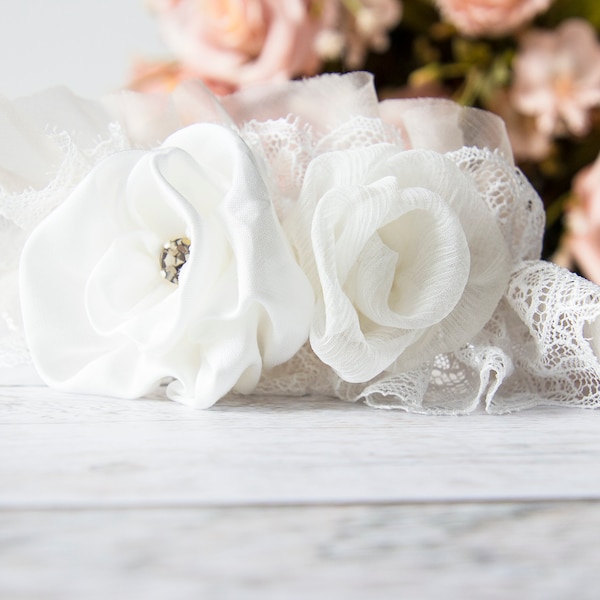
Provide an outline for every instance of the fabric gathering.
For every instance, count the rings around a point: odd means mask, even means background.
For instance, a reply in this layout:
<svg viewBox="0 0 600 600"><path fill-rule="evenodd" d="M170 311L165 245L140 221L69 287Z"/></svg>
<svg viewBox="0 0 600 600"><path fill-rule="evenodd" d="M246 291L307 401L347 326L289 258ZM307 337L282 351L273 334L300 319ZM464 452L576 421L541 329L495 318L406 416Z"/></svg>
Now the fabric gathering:
<svg viewBox="0 0 600 600"><path fill-rule="evenodd" d="M503 121L492 113L436 98L378 100L371 76L365 71L264 84L219 97L198 81L183 82L171 93L116 92L99 101L82 99L63 87L0 105L0 228L1 234L0 377L7 383L37 381L66 392L136 398L163 388L169 399L207 409L228 393L303 397L310 394L364 402L373 407L436 414L504 413L543 404L594 408L600 405L600 286L540 258L545 214L540 197L516 165Z"/></svg>

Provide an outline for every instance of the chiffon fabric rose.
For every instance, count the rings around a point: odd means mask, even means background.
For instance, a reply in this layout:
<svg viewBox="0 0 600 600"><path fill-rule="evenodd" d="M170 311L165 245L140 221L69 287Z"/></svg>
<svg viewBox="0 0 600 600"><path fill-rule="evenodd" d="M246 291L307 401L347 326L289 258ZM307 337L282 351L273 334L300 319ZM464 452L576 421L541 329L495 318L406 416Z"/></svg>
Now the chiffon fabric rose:
<svg viewBox="0 0 600 600"><path fill-rule="evenodd" d="M40 375L50 386L64 390L124 397L140 397L155 388L165 378L172 379L167 388L168 397L198 407L209 407L232 388L243 393L252 391L264 369L291 358L307 338L313 303L311 288L291 253L249 149L234 132L214 124L196 124L172 134L158 150L119 152L102 161L81 183L69 198L38 226L29 239L21 259L22 303L28 344ZM161 277L160 259L164 258L164 243L187 239L189 253L179 270L179 283Z"/></svg>
<svg viewBox="0 0 600 600"><path fill-rule="evenodd" d="M397 371L415 368L439 354L456 350L472 339L491 317L506 287L512 264L507 244L488 206L481 200L475 184L447 155L426 150L402 150L390 144L377 144L355 150L332 152L319 156L309 165L297 208L284 223L303 267L312 283L317 298L310 339L314 352L344 380L350 382L365 382L387 370Z"/></svg>
<svg viewBox="0 0 600 600"><path fill-rule="evenodd" d="M316 73L321 63L314 48L314 40L320 28L318 12L311 10L311 0L238 0L172 0L167 2L160 0L151 0L149 6L156 13L164 39L185 68L206 81L211 87L226 84L236 88L270 80L287 79L299 75L310 75Z"/></svg>
<svg viewBox="0 0 600 600"><path fill-rule="evenodd" d="M537 14L546 10L553 0L437 0L437 4L445 18L457 27L459 31L465 34L475 36L498 36L510 33L533 18Z"/></svg>

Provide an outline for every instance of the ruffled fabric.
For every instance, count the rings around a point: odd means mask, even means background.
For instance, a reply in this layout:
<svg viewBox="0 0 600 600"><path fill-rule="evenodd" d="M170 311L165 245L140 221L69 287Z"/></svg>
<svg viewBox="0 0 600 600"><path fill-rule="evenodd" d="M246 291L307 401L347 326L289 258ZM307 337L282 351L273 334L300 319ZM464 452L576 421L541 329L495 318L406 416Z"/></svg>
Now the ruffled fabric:
<svg viewBox="0 0 600 600"><path fill-rule="evenodd" d="M0 383L39 383L39 378L32 366L29 350L24 339L18 281L19 260L25 242L35 227L63 201L93 166L106 157L129 147L129 141L122 131L120 125L100 103L79 98L64 88L52 88L37 95L12 101L0 97L0 129L2 133L0 151Z"/></svg>
<svg viewBox="0 0 600 600"><path fill-rule="evenodd" d="M158 150L119 152L96 166L62 205L40 224L29 238L21 259L22 303L28 344L41 377L51 386L64 390L135 398L151 392L165 377L174 379L167 387L167 396L196 407L207 408L232 389L247 393L253 390L263 370L290 359L305 341L312 311L312 293L305 277L293 258L247 146L233 132L213 124L197 124L172 134ZM160 277L158 265L164 244L188 239L189 256L178 272L178 283Z"/></svg>
<svg viewBox="0 0 600 600"><path fill-rule="evenodd" d="M68 162L59 151L50 171L46 153L30 150L51 177L27 188L32 202L47 208L13 235L21 238L5 271L13 291L20 246L28 238L21 271L27 345L19 317L12 318L13 336L32 352L39 372L46 382L55 387L130 397L145 394L168 377L170 397L198 406L209 406L227 392L289 395L322 394L381 408L428 413L463 414L482 408L495 414L545 404L592 407L600 405L599 287L540 259L545 214L539 197L515 166L503 124L496 116L441 100L394 100L378 103L370 75L354 72L256 88L218 100L199 83L189 82L170 95L117 94L94 106L95 145L69 132L70 149L88 161L63 185L55 183ZM192 241L190 257L181 270L180 287L156 278L158 244L184 234ZM225 212L196 229L193 223L208 218L202 206L208 196ZM87 249L88 235L82 225L91 214L105 225L91 235L95 251ZM38 167L11 171L10 185L23 186L23 176L38 177ZM3 182L0 215L19 201ZM123 255L135 257L135 276L119 273ZM72 243L83 248L75 260L63 260ZM90 111L83 100L68 107L73 114ZM55 136L35 140L34 147L55 141ZM13 122L12 106L4 106L7 121ZM238 202L225 199L234 188ZM27 138L21 125L13 135ZM47 201L49 184L56 193Z"/></svg>
<svg viewBox="0 0 600 600"><path fill-rule="evenodd" d="M473 182L446 155L422 150L403 151L392 145L378 144L360 150L331 152L321 155L310 164L296 208L285 221L304 270L312 281L317 297L310 339L314 352L344 380L353 383L368 381L384 371L406 371L441 353L458 349L475 335L490 318L506 286L510 270L509 250L495 220Z"/></svg>

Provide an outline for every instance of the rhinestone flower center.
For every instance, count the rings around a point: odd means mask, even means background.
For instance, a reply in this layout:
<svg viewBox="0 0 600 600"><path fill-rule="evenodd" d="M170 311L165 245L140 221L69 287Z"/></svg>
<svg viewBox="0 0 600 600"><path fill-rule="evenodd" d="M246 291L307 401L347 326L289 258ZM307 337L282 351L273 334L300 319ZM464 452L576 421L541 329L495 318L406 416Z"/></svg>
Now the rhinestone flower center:
<svg viewBox="0 0 600 600"><path fill-rule="evenodd" d="M160 261L161 275L168 281L176 285L179 283L179 274L182 267L186 262L190 252L191 241L185 237L180 237L172 240L164 244L160 254Z"/></svg>

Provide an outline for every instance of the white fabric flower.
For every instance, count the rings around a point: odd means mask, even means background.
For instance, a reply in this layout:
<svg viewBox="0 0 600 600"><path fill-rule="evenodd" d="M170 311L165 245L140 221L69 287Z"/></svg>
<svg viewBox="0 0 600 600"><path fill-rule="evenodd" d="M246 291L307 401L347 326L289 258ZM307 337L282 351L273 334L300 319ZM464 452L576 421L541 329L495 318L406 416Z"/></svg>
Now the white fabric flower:
<svg viewBox="0 0 600 600"><path fill-rule="evenodd" d="M454 351L469 341L489 320L506 287L511 268L511 260L507 245L491 211L479 195L474 181L454 164L449 156L425 150L402 151L391 145L381 144L361 149L329 153L316 158L308 169L297 208L285 223L317 296L316 310L311 329L310 340L314 352L346 382L366 382L387 369L404 370L419 366L441 353Z"/></svg>
<svg viewBox="0 0 600 600"><path fill-rule="evenodd" d="M134 398L150 391L165 377L174 378L166 391L171 398L199 407L209 407L232 388L244 394L253 390L263 370L290 359L307 339L314 299L310 286L291 253L249 149L237 135L219 125L199 124L177 131L158 150L120 152L104 160L85 178L72 195L33 232L24 250L21 265L22 300L27 340L40 375L51 386L66 390ZM178 284L161 277L159 260L165 243L188 237L190 253L180 270Z"/></svg>
<svg viewBox="0 0 600 600"><path fill-rule="evenodd" d="M0 96L0 245L0 385L40 385L40 380L31 361L23 330L18 281L20 255L26 240L35 227L62 202L93 166L107 155L128 148L128 142L113 119L100 103L78 97L66 88L58 87L12 101Z"/></svg>

